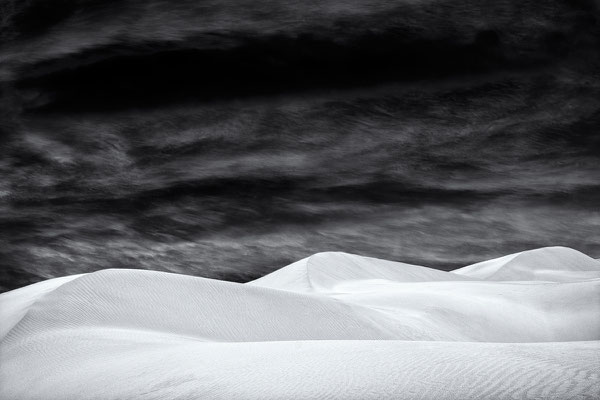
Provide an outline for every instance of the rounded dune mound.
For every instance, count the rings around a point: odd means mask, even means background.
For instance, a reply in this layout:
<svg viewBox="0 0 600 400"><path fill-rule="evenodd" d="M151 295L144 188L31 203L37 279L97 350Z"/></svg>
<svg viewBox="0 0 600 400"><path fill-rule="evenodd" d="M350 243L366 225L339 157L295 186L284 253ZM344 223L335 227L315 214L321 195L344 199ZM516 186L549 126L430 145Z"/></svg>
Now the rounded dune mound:
<svg viewBox="0 0 600 400"><path fill-rule="evenodd" d="M72 275L72 276L50 279L8 292L0 295L0 321L3 321L0 325L0 340L25 316L31 306L37 301L45 295L51 292L60 286L70 281L78 278L83 275Z"/></svg>
<svg viewBox="0 0 600 400"><path fill-rule="evenodd" d="M320 339L391 339L396 338L419 339L408 328L403 331L390 324L386 317L359 306L337 301L330 298L250 286L228 282L154 271L113 269L101 271L83 276L62 285L37 300L6 336L5 341L8 345L21 338L55 330L100 329L130 329L154 331L183 336L206 341L258 341Z"/></svg>
<svg viewBox="0 0 600 400"><path fill-rule="evenodd" d="M522 252L475 264L453 271L451 273L473 278L497 281L527 281L531 280L538 281L563 282L591 279L600 279L600 262L574 249L563 247L547 247Z"/></svg>
<svg viewBox="0 0 600 400"><path fill-rule="evenodd" d="M393 282L420 282L469 280L469 277L461 277L442 271L415 265L372 258L341 252L321 252L310 256L273 272L263 277L248 283L249 285L267 287L300 292L325 292L335 290L336 285L346 282L373 280L383 280Z"/></svg>

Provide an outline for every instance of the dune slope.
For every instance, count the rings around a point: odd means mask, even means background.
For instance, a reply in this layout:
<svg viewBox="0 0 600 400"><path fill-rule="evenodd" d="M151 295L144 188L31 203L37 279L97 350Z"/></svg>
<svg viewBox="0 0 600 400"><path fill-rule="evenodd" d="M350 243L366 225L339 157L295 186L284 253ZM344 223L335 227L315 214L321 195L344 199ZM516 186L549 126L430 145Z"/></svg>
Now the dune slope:
<svg viewBox="0 0 600 400"><path fill-rule="evenodd" d="M449 272L342 253L318 253L250 283L241 284L167 273L136 270L110 270L47 281L0 295L0 314L3 320L0 347L0 398L22 399L249 398L414 399L595 398L600 391L600 263L570 248L544 248L507 256Z"/></svg>

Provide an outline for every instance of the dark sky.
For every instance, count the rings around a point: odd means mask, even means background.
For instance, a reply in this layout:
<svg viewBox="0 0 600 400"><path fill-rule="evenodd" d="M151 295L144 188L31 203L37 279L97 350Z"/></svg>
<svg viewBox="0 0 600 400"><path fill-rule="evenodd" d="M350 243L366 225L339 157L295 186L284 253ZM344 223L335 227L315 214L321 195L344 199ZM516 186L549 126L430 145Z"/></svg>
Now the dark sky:
<svg viewBox="0 0 600 400"><path fill-rule="evenodd" d="M0 99L2 131L0 146L0 290L6 290L51 277L110 268L145 268L239 281L252 279L318 251L336 250L419 264L447 270L496 256L542 246L563 244L600 258L600 16L597 1L313 1L129 1L21 0L4 2L0 9Z"/></svg>

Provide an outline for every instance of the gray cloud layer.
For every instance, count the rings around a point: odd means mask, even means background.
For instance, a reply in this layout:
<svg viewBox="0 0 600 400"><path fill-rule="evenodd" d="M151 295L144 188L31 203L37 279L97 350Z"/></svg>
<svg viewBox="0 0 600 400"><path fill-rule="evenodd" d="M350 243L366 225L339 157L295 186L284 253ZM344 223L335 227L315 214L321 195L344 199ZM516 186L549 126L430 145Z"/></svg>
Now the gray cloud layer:
<svg viewBox="0 0 600 400"><path fill-rule="evenodd" d="M31 29L26 12L16 2L13 17L4 21L3 37L11 39L1 47L5 111L3 143L0 148L0 262L3 290L48 277L114 267L145 268L247 281L317 251L338 250L450 269L491 257L544 245L568 245L600 258L600 134L600 86L598 56L588 46L597 39L596 17L587 1L572 7L559 2L536 4L505 1L486 4L321 2L301 7L283 1L263 3L256 12L235 3L194 2L177 8L164 2L75 2L65 1L47 25ZM228 56L217 60L244 60L264 66L279 80L277 85L247 76L237 77L245 92L230 84L226 96L217 89L230 78L226 73L194 79L190 67L170 91L147 72L129 88L127 72L145 64L173 74L178 64L169 56L149 58L155 52L173 51L173 57L200 62L209 53L186 53L213 46ZM356 44L367 33L385 32L381 58L371 58L334 86L327 84L328 70L312 63L328 53L314 48L325 42L342 45L339 55L364 53ZM471 74L463 61L452 74L438 75L447 56L423 56L440 47L439 42L478 60L481 68ZM429 73L400 68L395 75L379 63L390 57L400 66L402 58L393 56L396 45L413 55ZM268 55L251 50L252 58L240 56L255 40L277 34L285 36L282 47L267 39ZM178 96L188 81L199 98ZM203 87L210 87L220 98L201 98ZM293 85L297 73L306 78L307 88ZM146 92L160 100L148 105L142 102ZM499 47L496 55L484 51L487 45ZM259 90L262 84L271 84L269 92ZM410 72L416 79L402 78Z"/></svg>

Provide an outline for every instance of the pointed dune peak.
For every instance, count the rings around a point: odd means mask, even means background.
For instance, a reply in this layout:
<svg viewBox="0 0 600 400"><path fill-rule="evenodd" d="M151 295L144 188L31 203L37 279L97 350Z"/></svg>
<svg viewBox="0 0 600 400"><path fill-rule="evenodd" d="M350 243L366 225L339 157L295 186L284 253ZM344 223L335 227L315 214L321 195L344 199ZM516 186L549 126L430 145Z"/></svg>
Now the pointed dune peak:
<svg viewBox="0 0 600 400"><path fill-rule="evenodd" d="M269 288L292 291L299 292L310 292L314 290L308 276L307 269L308 261L310 257L308 257L276 270L258 279L246 283L246 285L253 286L259 286Z"/></svg>
<svg viewBox="0 0 600 400"><path fill-rule="evenodd" d="M600 279L600 262L576 250L570 248L557 246L541 248L517 253L478 263L453 271L453 274L479 279L497 281L523 281L527 280L534 281L566 282L575 281L586 279Z"/></svg>
<svg viewBox="0 0 600 400"><path fill-rule="evenodd" d="M398 262L384 260L341 252L321 252L310 256L273 272L248 284L252 285L293 291L308 292L333 291L338 284L357 281L380 280L399 282L417 282L466 280L470 278L459 276L442 271L420 266Z"/></svg>

